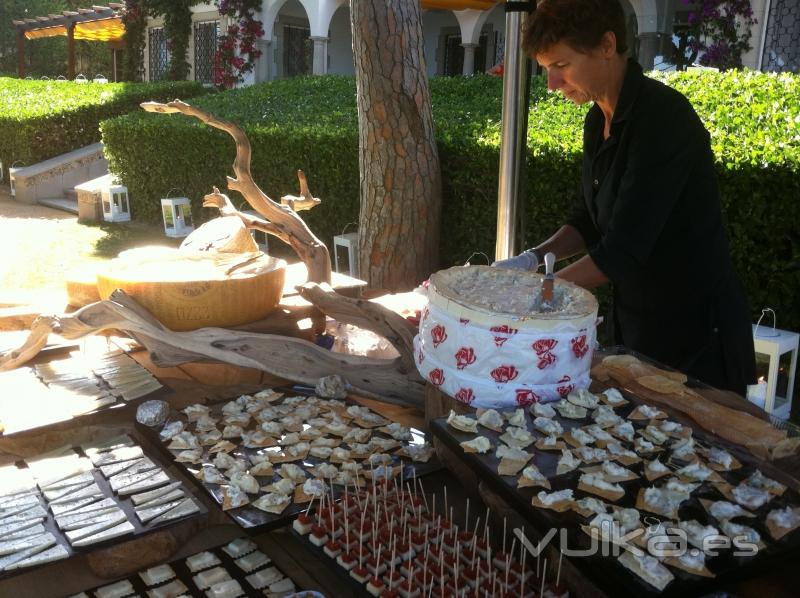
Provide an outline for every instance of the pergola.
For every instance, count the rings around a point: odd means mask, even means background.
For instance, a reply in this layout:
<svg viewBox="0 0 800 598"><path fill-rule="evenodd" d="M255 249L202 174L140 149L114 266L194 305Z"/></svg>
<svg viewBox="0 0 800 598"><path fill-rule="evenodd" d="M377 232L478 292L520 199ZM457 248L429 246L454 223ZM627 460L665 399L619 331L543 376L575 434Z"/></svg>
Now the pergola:
<svg viewBox="0 0 800 598"><path fill-rule="evenodd" d="M18 55L18 74L21 79L25 77L25 65L24 61L25 41L57 36L66 36L68 56L67 69L67 79L75 79L75 40L85 40L106 42L114 54L112 80L117 81L116 51L124 46L123 40L125 29L122 21L123 3L109 2L107 6L95 6L75 11L64 11L60 14L55 14L12 21L17 31Z"/></svg>

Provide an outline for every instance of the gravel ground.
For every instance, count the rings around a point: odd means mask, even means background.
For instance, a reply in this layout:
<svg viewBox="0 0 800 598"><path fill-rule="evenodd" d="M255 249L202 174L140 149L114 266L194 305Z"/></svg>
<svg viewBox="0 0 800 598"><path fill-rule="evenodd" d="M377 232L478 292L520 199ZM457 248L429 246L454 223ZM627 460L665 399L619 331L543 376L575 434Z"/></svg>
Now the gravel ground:
<svg viewBox="0 0 800 598"><path fill-rule="evenodd" d="M94 255L94 243L105 235L104 231L97 227L81 225L73 214L39 205L31 205L16 202L9 194L7 187L0 187L0 256L0 305L63 303L65 275L69 272L103 260Z"/></svg>

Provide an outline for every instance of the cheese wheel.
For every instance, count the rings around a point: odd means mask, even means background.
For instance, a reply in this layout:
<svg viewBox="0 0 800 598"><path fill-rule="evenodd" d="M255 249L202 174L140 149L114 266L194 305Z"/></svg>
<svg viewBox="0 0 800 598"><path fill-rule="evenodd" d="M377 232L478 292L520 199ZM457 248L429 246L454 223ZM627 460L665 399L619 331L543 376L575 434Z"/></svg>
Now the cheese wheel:
<svg viewBox="0 0 800 598"><path fill-rule="evenodd" d="M427 294L429 303L422 311L418 334L414 339L417 367L422 376L441 391L473 407L500 409L559 399L575 389L588 388L589 372L596 335L597 301L591 293L566 281L555 279L552 309L543 309L541 302L543 276L536 273L481 266L458 267L434 273L430 278Z"/></svg>
<svg viewBox="0 0 800 598"><path fill-rule="evenodd" d="M68 305L78 308L100 301L100 296L97 287L97 276L96 269L86 269L69 272L65 278L65 283Z"/></svg>
<svg viewBox="0 0 800 598"><path fill-rule="evenodd" d="M195 252L166 248L143 248L128 251L111 261L97 276L97 286L101 298L108 299L115 289L121 289L150 311L161 323L172 330L183 331L207 327L221 327L234 326L263 319L276 307L281 298L285 276L286 262L257 252L239 254Z"/></svg>

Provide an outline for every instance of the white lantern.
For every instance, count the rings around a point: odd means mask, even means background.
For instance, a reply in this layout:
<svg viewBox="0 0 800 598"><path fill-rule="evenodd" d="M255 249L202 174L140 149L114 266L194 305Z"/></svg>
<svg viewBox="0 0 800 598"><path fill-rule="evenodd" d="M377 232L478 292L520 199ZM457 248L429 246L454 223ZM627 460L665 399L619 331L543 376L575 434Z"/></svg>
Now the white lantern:
<svg viewBox="0 0 800 598"><path fill-rule="evenodd" d="M14 162L8 170L9 174L10 196L15 197L16 193L16 173L24 167L24 164L18 161Z"/></svg>
<svg viewBox="0 0 800 598"><path fill-rule="evenodd" d="M130 213L130 207L127 187L120 185L112 185L102 189L101 194L104 220L108 222L126 222L131 220Z"/></svg>
<svg viewBox="0 0 800 598"><path fill-rule="evenodd" d="M346 253L347 265L347 274L352 277L359 277L358 250L358 233L353 232L334 236L333 240L334 246L334 262L335 270L341 274L342 268L340 265L339 254L340 248Z"/></svg>
<svg viewBox="0 0 800 598"><path fill-rule="evenodd" d="M189 199L185 197L179 197L175 198L167 198L161 199L162 216L164 224L165 233L168 237L179 238L188 236L194 229L191 211L191 203Z"/></svg>
<svg viewBox="0 0 800 598"><path fill-rule="evenodd" d="M753 325L754 348L756 353L766 355L769 359L768 372L766 381L760 379L758 384L748 388L748 398L760 406L763 399L763 407L766 412L784 420L789 419L791 414L793 391L796 371L798 348L800 344L800 335L795 332L777 329L776 325L775 312L769 308L764 308L757 324ZM777 384L781 358L784 354L789 354L789 360L788 383L785 397L777 396ZM773 316L773 327L761 326L762 319L770 311Z"/></svg>

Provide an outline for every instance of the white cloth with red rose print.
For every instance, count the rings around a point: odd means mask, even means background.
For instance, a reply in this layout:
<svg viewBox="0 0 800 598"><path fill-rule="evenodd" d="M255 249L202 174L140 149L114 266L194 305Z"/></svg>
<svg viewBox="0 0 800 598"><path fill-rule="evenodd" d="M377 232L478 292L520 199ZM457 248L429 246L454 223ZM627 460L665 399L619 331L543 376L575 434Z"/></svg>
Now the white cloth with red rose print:
<svg viewBox="0 0 800 598"><path fill-rule="evenodd" d="M529 319L526 327L515 328L511 325L488 327L478 325L464 318L456 319L432 303L423 311L418 334L413 340L417 367L422 376L451 397L475 407L488 408L508 408L558 400L574 389L587 388L590 383L589 373L597 329L584 318L578 321L580 327L568 320L554 325L550 323L547 331L531 328Z"/></svg>

